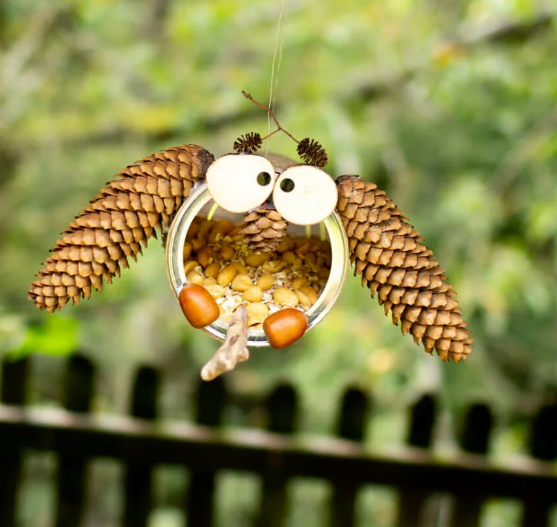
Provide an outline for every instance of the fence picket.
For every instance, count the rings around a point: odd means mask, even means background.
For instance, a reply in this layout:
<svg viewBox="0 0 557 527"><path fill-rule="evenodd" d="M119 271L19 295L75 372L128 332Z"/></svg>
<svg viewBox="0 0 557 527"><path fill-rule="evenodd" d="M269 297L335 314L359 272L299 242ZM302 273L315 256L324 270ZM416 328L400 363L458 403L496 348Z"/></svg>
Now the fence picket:
<svg viewBox="0 0 557 527"><path fill-rule="evenodd" d="M463 428L459 443L462 450L468 453L480 455L484 455L488 453L490 437L493 425L493 419L491 411L486 405L480 404L476 404L469 408L466 414ZM478 493L475 488L471 488L467 492L459 494L455 499L453 510L453 527L478 527L480 524L480 516L485 497Z"/></svg>
<svg viewBox="0 0 557 527"><path fill-rule="evenodd" d="M364 438L366 422L370 411L370 401L367 394L355 388L351 388L346 391L343 397L340 412L338 419L336 435L344 439L362 443ZM354 483L348 474L344 474L333 486L330 503L329 527L351 527L355 525L355 506L359 485Z"/></svg>
<svg viewBox="0 0 557 527"><path fill-rule="evenodd" d="M124 514L123 523L124 527L146 527L152 506L152 488L153 466L148 463L137 462L126 465L124 475ZM152 420L157 416L157 404L160 382L159 372L149 367L142 367L138 371L134 380L131 403L130 415L141 419Z"/></svg>
<svg viewBox="0 0 557 527"><path fill-rule="evenodd" d="M56 527L77 527L81 526L85 502L86 477L88 458L72 452L72 442L67 442L62 446L64 453L58 456L58 469L56 479L57 494ZM65 390L64 397L64 407L71 412L80 413L86 413L90 412L93 394L94 374L93 364L84 356L74 355L69 360L65 374L64 385Z"/></svg>
<svg viewBox="0 0 557 527"><path fill-rule="evenodd" d="M22 451L18 449L15 451L6 453L0 451L0 525L4 527L16 527L16 506L22 468ZM23 406L26 402L26 387L30 361L26 358L14 361L5 358L2 364L2 383L0 395L0 401L4 404Z"/></svg>
<svg viewBox="0 0 557 527"><path fill-rule="evenodd" d="M270 454L267 458L261 474L261 495L259 507L255 522L256 527L283 527L286 523L288 512L287 481L283 468L283 458L278 454ZM267 429L271 432L285 434L292 434L296 428L298 408L296 391L290 385L279 385L270 395L265 403L265 407L268 418L268 424Z"/></svg>
<svg viewBox="0 0 557 527"><path fill-rule="evenodd" d="M532 425L530 443L530 455L535 459L542 461L553 461L557 459L557 404L543 406L534 419ZM551 510L555 500L553 496L541 494L535 497L525 500L521 522L521 527L549 527L550 521Z"/></svg>
<svg viewBox="0 0 557 527"><path fill-rule="evenodd" d="M430 395L425 395L412 406L409 430L407 440L408 445L416 448L427 449L431 446L436 415L436 407L434 398ZM409 481L400 485L399 500L396 527L419 527L421 523L424 506L426 501L430 496L431 492L421 488L419 481Z"/></svg>
<svg viewBox="0 0 557 527"><path fill-rule="evenodd" d="M190 475L190 484L186 504L187 526L192 527L209 527L213 526L213 520L216 471L208 469L192 471ZM210 382L200 382L199 386L195 393L196 399L196 414L195 419L198 424L213 427L219 427L222 423L222 419L227 397L225 384L221 376Z"/></svg>

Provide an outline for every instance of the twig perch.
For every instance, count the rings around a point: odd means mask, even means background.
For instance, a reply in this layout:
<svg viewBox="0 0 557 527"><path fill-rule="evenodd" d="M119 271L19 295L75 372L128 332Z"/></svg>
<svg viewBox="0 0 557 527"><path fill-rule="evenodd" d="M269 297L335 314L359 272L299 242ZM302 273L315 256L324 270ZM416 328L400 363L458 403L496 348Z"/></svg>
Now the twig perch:
<svg viewBox="0 0 557 527"><path fill-rule="evenodd" d="M240 305L236 310L232 318L227 334L226 340L211 359L201 370L201 378L205 381L211 381L223 373L231 371L236 367L237 363L246 361L249 357L249 351L247 347L247 335L248 331L247 320L247 311L245 305Z"/></svg>
<svg viewBox="0 0 557 527"><path fill-rule="evenodd" d="M268 107L258 102L253 99L252 95L242 90L243 95L254 104L268 112L277 125L277 129L261 139L263 140L267 139L280 131L284 132L284 133L297 143L301 143L296 138L281 126L278 120L273 111Z"/></svg>

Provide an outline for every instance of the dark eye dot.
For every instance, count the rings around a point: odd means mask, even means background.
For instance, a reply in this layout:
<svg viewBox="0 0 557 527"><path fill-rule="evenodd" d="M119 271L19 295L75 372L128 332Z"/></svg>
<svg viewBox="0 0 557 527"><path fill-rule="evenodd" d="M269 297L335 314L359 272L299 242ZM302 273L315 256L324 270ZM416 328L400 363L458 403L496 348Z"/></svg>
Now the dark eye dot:
<svg viewBox="0 0 557 527"><path fill-rule="evenodd" d="M263 186L267 186L271 181L271 177L269 173L265 172L260 172L257 177L257 181L259 185Z"/></svg>
<svg viewBox="0 0 557 527"><path fill-rule="evenodd" d="M290 192L294 189L295 185L293 181L292 180L287 178L288 179L285 179L281 182L280 187L284 192Z"/></svg>

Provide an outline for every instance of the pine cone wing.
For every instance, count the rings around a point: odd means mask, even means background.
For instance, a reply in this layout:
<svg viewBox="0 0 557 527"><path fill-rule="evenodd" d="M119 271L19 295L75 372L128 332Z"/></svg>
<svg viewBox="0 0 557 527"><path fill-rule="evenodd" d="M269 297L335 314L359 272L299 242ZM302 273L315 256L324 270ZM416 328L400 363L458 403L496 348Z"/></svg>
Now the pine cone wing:
<svg viewBox="0 0 557 527"><path fill-rule="evenodd" d="M111 284L112 276L121 274L119 269L128 267L128 256L137 259L137 253L141 254L141 244L147 246L147 240L168 225L196 182L204 179L207 169L214 159L213 155L203 148L195 145L182 145L151 155L124 169L107 184L86 208L82 210L57 241L38 276L29 288L29 297L37 307L53 312L63 307L71 298L76 305L82 297L89 298L92 288L102 290L103 280Z"/></svg>
<svg viewBox="0 0 557 527"><path fill-rule="evenodd" d="M470 352L472 342L456 301L453 297L454 291L445 281L444 272L430 250L422 243L423 239L393 202L375 184L361 180L358 176L342 176L337 179L339 198L337 207L348 237L351 260L355 267L355 274L362 274L362 283L370 288L372 298L377 292L379 304L384 307L386 315L390 310L395 326L401 321L402 333L411 333L416 343L421 340L426 351L431 354L435 348L442 360L457 362L466 358Z"/></svg>

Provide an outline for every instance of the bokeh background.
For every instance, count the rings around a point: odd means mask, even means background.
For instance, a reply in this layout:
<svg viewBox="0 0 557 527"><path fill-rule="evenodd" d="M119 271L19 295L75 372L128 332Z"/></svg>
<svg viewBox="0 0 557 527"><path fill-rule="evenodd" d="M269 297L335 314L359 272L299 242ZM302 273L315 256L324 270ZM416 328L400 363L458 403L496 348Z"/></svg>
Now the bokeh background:
<svg viewBox="0 0 557 527"><path fill-rule="evenodd" d="M374 417L367 439L370 450L386 451L403 442L406 406L423 392L439 393L443 415L437 434L437 456L451 454L458 412L472 401L487 401L496 411L498 422L493 458L500 460L523 451L527 419L539 405L555 397L557 384L556 300L557 194L557 6L551 0L320 0L272 2L257 0L2 0L0 6L0 355L35 354L32 403L51 406L58 399L63 358L77 349L97 360L102 373L95 406L98 411L126 412L131 375L139 364L152 364L164 370L163 414L168 418L189 418L188 395L201 366L215 349L215 342L187 325L167 283L163 248L156 240L124 276L89 301L50 316L38 311L27 299L27 288L57 237L73 217L119 169L152 152L185 142L201 144L216 155L230 151L235 137L249 131L267 132L267 116L240 95L243 89L265 103L269 98L273 57L275 109L283 125L296 136L317 138L328 150L330 175L359 174L383 187L418 228L448 274L475 339L474 352L464 364L444 364L401 335L357 278L350 278L336 307L324 322L290 350L261 350L226 379L236 395L236 409L226 418L231 426L258 426L251 403L283 379L297 384L303 401L303 434L329 434L342 389L351 384L371 390L374 398ZM46 482L52 475L52 462L47 455L29 460L24 526L46 525L53 498ZM119 467L100 461L88 525L111 525L119 507L111 493ZM162 469L154 527L180 525L176 505L183 484L180 473ZM225 476L220 525L246 525L248 516L236 494L255 485L249 478ZM322 488L307 482L299 484L290 525L319 525L319 515L311 508ZM377 526L388 526L392 507L388 496L375 491L361 507L377 510ZM278 134L270 142L270 150L294 157L295 144ZM513 506L495 508L488 526L504 525Z"/></svg>

